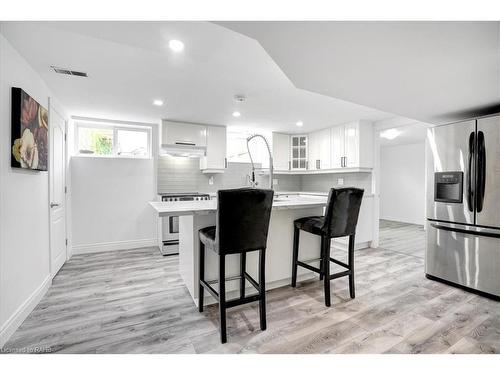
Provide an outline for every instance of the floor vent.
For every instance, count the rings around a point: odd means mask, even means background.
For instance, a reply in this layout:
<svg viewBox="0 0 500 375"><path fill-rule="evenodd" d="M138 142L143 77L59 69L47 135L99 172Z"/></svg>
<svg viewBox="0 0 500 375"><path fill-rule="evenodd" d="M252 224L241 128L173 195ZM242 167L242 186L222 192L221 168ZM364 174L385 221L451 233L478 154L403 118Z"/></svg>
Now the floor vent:
<svg viewBox="0 0 500 375"><path fill-rule="evenodd" d="M87 73L83 72L75 71L54 66L51 66L52 69L57 73L61 74L77 76L82 77L88 77Z"/></svg>

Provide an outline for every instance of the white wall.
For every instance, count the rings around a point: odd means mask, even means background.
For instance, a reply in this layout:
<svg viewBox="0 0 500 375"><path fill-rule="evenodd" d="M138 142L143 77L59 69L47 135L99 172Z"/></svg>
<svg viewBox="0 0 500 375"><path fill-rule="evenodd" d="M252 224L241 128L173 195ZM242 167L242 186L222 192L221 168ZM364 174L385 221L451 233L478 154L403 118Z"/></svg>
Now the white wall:
<svg viewBox="0 0 500 375"><path fill-rule="evenodd" d="M380 218L383 219L423 225L425 221L425 142L420 143L381 147L380 162Z"/></svg>
<svg viewBox="0 0 500 375"><path fill-rule="evenodd" d="M152 209L147 202L155 199L156 191L154 159L127 159L84 157L72 157L70 163L71 171L72 227L72 250L73 254L98 251L115 250L147 246L153 246L157 245L156 224L156 218Z"/></svg>
<svg viewBox="0 0 500 375"><path fill-rule="evenodd" d="M41 79L0 33L0 238L0 348L36 305L50 285L48 182L48 173L14 169L10 167L11 129L11 86L21 87L43 106L48 109L48 99L51 94L47 87Z"/></svg>

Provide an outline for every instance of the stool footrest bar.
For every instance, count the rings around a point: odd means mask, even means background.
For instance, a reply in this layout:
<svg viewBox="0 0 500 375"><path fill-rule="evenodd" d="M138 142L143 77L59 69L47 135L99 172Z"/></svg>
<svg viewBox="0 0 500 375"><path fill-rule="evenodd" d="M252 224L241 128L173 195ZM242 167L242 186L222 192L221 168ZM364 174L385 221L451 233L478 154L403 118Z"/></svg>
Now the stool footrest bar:
<svg viewBox="0 0 500 375"><path fill-rule="evenodd" d="M219 300L219 295L217 291L209 284L205 281L204 280L200 280L200 284L209 291L209 292L215 299Z"/></svg>
<svg viewBox="0 0 500 375"><path fill-rule="evenodd" d="M301 266L302 267L310 270L317 273L322 273L320 269L309 265L309 264L304 263L300 261L297 261L297 265Z"/></svg>
<svg viewBox="0 0 500 375"><path fill-rule="evenodd" d="M345 268L350 269L350 266L347 264L330 257L330 261L336 264Z"/></svg>
<svg viewBox="0 0 500 375"><path fill-rule="evenodd" d="M349 270L345 271L344 271L333 274L330 275L330 280L346 276L349 276L351 273L351 271Z"/></svg>

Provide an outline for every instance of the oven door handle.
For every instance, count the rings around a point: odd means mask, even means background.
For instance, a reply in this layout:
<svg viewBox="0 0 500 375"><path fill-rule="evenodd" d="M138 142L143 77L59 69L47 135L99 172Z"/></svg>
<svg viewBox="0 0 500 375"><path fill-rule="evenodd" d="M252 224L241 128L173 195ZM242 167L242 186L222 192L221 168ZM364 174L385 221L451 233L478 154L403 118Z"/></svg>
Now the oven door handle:
<svg viewBox="0 0 500 375"><path fill-rule="evenodd" d="M469 234L477 236L496 238L500 238L500 233L488 232L483 232L458 228L454 228L438 224L437 224L432 223L431 226L436 229L466 234Z"/></svg>

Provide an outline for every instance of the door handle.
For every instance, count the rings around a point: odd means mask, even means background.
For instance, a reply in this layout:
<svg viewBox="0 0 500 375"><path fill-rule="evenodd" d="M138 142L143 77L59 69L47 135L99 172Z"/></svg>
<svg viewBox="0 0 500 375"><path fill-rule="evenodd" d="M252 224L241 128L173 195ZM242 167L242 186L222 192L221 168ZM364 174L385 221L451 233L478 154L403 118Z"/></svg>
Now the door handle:
<svg viewBox="0 0 500 375"><path fill-rule="evenodd" d="M50 204L50 208L57 207L61 205L58 203L51 202Z"/></svg>
<svg viewBox="0 0 500 375"><path fill-rule="evenodd" d="M494 238L500 238L500 233L488 232L485 231L481 232L477 231L458 228L454 228L437 224L430 224L433 228L447 231L465 234L471 234L471 235L487 237Z"/></svg>
<svg viewBox="0 0 500 375"><path fill-rule="evenodd" d="M482 211L483 207L485 193L486 175L486 160L485 139L483 131L479 131L477 135L477 173L476 171L477 179L477 192L475 197L476 199L476 210L479 214Z"/></svg>
<svg viewBox="0 0 500 375"><path fill-rule="evenodd" d="M476 152L476 146L475 133L471 131L469 138L469 146L468 163L467 178L466 182L467 186L467 203L469 211L473 213L475 205L473 197L475 190L473 180L475 173L475 168L473 163L474 161L473 156Z"/></svg>

